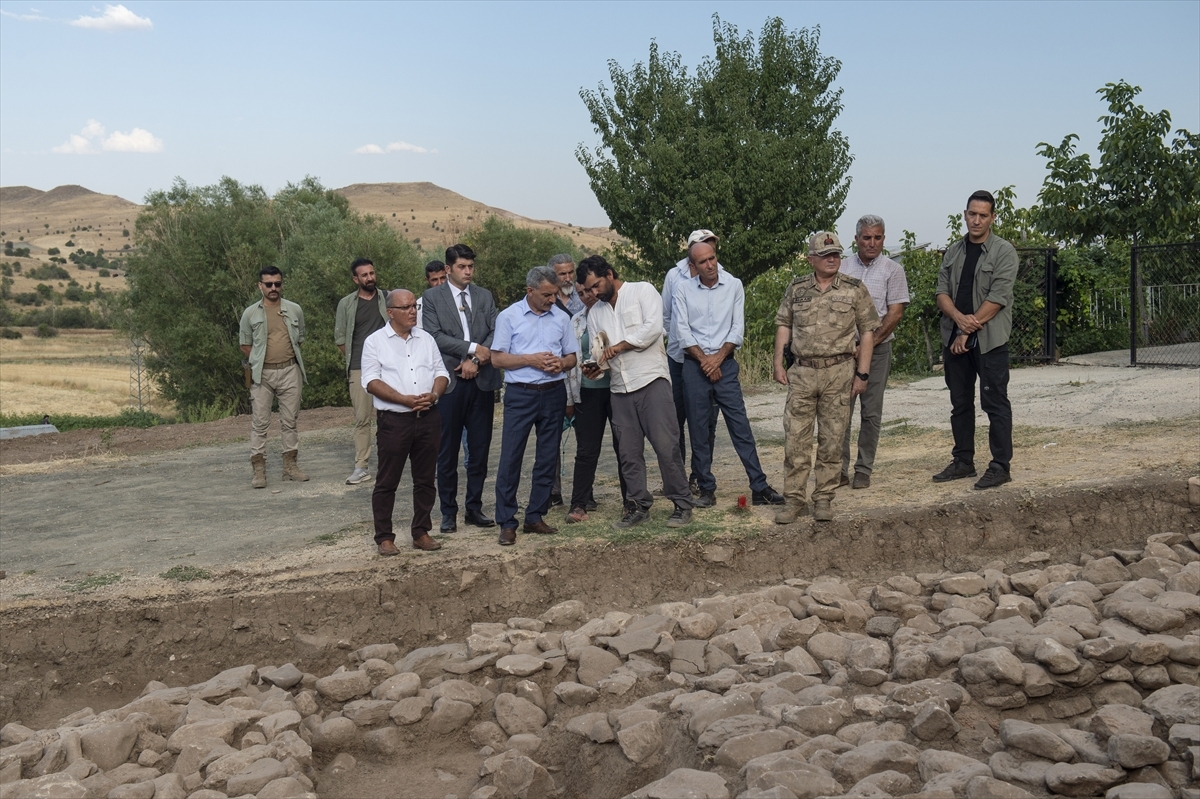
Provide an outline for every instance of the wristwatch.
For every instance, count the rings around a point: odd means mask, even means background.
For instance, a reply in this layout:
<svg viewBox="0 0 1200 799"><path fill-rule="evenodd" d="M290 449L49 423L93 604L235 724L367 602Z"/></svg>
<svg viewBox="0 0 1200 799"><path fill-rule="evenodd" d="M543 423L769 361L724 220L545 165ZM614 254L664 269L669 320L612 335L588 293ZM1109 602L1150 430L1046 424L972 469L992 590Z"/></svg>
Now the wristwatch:
<svg viewBox="0 0 1200 799"><path fill-rule="evenodd" d="M470 359L477 367L481 364L480 359L476 356L471 354Z"/></svg>
<svg viewBox="0 0 1200 799"><path fill-rule="evenodd" d="M866 382L869 380L869 373L861 373L856 371L855 374L856 377Z"/></svg>

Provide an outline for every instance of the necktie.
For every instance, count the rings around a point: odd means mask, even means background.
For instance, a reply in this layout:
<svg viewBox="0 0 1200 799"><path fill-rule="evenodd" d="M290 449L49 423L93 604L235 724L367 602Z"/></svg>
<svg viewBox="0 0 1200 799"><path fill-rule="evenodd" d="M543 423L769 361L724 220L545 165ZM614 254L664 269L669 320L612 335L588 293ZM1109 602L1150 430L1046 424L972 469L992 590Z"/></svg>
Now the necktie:
<svg viewBox="0 0 1200 799"><path fill-rule="evenodd" d="M466 290L460 292L460 305L459 310L462 311L467 319L468 323L471 321L471 309L469 303L468 305Z"/></svg>

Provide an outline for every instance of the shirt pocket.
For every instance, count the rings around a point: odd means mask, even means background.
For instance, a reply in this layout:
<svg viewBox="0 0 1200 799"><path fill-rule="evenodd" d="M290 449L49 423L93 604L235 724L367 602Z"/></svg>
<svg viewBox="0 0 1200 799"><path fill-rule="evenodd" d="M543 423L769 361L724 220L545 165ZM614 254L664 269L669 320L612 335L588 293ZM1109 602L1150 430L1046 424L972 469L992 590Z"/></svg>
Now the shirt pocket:
<svg viewBox="0 0 1200 799"><path fill-rule="evenodd" d="M980 266L977 279L978 287L982 294L985 296L989 293L994 276L994 266L988 262Z"/></svg>
<svg viewBox="0 0 1200 799"><path fill-rule="evenodd" d="M635 328L641 325L643 321L642 313L640 307L633 307L623 311L621 315L621 320L625 329L630 329Z"/></svg>

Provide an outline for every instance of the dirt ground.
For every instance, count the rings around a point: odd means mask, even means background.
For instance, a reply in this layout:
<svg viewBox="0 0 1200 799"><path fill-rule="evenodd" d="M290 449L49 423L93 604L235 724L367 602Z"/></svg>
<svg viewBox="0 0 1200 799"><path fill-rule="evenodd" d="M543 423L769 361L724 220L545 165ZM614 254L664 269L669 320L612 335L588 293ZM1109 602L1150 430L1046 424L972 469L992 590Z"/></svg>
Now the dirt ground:
<svg viewBox="0 0 1200 799"><path fill-rule="evenodd" d="M279 482L277 426L270 434L268 490L250 490L246 416L205 424L66 433L5 441L0 450L0 533L1 601L38 600L85 591L96 596L169 592L181 584L158 576L177 566L207 572L212 579L188 586L190 590L238 585L249 575L281 574L303 569L375 569L380 562L371 545L370 483L347 487L343 481L351 466L350 409L320 409L301 412L301 463L313 479L303 484ZM1013 482L995 493L1017 503L1035 491L1156 472L1187 476L1200 470L1200 372L1191 370L1108 368L1062 365L1014 370L1010 389L1016 422ZM872 488L862 491L841 490L833 506L839 516L936 505L972 494L969 481L933 485L928 476L949 460L948 397L940 376L888 388L884 427ZM782 489L782 386L748 388L747 403L763 463L772 484ZM609 523L619 515L615 460L607 447L601 459L596 495L602 506L587 524L571 526L553 540L521 539L517 548L610 537ZM698 526L716 533L732 525L723 515L748 488L724 427L720 427L717 446L718 508L697 514ZM462 526L436 556L499 553L494 532ZM753 508L731 526L771 528L772 508ZM401 540L410 510L405 481L399 493L396 514ZM497 463L501 431L499 411L490 464ZM979 452L985 452L986 417L980 417ZM492 509L493 484L490 478L484 492L486 511ZM407 551L393 565L431 556ZM574 440L566 437L564 463L572 463ZM526 458L523 490L527 491L532 446ZM659 501L654 519L666 514Z"/></svg>

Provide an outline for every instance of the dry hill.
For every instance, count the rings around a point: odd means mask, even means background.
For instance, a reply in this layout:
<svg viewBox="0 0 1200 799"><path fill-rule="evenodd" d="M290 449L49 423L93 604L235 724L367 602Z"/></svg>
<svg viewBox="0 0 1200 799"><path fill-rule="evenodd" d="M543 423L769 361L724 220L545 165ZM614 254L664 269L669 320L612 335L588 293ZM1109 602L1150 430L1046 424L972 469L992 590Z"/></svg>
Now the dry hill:
<svg viewBox="0 0 1200 799"><path fill-rule="evenodd" d="M100 194L75 184L44 191L24 186L0 187L0 232L17 247L30 247L30 256L36 263L47 259L49 248L58 248L64 253L80 248L92 251L102 248L112 256L134 241L122 231L132 231L141 206L116 196ZM504 218L523 228L549 230L569 238L581 249L594 253L617 243L620 237L608 228L585 228L550 220L535 220L470 199L431 183L406 183L356 184L335 190L347 198L357 211L382 217L403 236L434 252L456 241L466 231L481 224L490 214Z"/></svg>
<svg viewBox="0 0 1200 799"><path fill-rule="evenodd" d="M428 250L441 249L458 240L464 232L479 225L489 216L494 215L510 221L519 227L549 230L569 238L578 247L588 252L596 252L612 246L621 238L608 228L585 228L550 220L534 220L500 208L489 206L428 182L403 183L356 184L335 190L348 199L353 207L360 212L382 217L402 235Z"/></svg>

